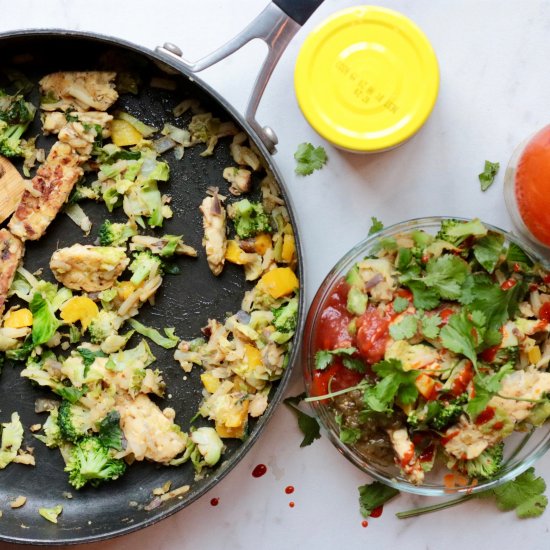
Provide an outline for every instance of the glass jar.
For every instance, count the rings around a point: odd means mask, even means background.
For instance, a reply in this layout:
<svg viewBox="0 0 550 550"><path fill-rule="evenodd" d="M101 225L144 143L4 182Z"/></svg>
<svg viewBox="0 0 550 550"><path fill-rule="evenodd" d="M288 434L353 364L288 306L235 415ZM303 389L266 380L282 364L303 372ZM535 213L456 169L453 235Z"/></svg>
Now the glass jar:
<svg viewBox="0 0 550 550"><path fill-rule="evenodd" d="M523 236L539 247L550 248L550 125L541 129L517 147L507 167L504 180L504 190L506 205L515 227Z"/></svg>

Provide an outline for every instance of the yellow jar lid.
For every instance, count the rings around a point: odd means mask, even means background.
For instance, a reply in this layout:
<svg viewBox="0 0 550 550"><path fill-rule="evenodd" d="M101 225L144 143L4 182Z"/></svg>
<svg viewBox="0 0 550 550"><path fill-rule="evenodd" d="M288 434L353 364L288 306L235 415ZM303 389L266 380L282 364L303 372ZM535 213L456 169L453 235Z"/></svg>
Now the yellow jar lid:
<svg viewBox="0 0 550 550"><path fill-rule="evenodd" d="M436 56L426 36L411 20L396 11L374 6L362 6L343 10L336 13L310 33L300 50L295 69L295 89L299 105L305 117L319 134L337 146L354 151L371 152L386 150L400 144L415 134L425 122L434 107L439 87L439 71Z"/></svg>

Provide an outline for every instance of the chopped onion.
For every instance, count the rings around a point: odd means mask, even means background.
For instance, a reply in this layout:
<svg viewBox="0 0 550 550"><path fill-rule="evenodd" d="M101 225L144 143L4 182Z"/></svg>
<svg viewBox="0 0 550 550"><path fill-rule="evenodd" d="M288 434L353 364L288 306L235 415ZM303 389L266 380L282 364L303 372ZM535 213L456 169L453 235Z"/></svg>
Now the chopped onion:
<svg viewBox="0 0 550 550"><path fill-rule="evenodd" d="M369 289L372 288L384 280L384 278L382 274L379 273L375 275L365 284L365 289Z"/></svg>
<svg viewBox="0 0 550 550"><path fill-rule="evenodd" d="M187 110L191 109L193 112L197 109L199 105L199 101L195 99L186 99L179 103L173 110L174 116L178 117L184 114Z"/></svg>
<svg viewBox="0 0 550 550"><path fill-rule="evenodd" d="M75 224L79 226L84 232L87 236L89 234L92 226L92 223L90 219L83 210L78 204L72 204L65 207L65 212Z"/></svg>
<svg viewBox="0 0 550 550"><path fill-rule="evenodd" d="M184 146L179 144L175 147L174 152L174 157L177 159L175 160L180 160L183 158L184 154Z"/></svg>
<svg viewBox="0 0 550 550"><path fill-rule="evenodd" d="M59 403L58 401L52 399L42 398L38 398L35 402L35 413L40 413L54 410L58 407Z"/></svg>
<svg viewBox="0 0 550 550"><path fill-rule="evenodd" d="M153 142L153 146L158 153L161 154L165 152L174 148L178 144L171 137L167 136L163 136Z"/></svg>
<svg viewBox="0 0 550 550"><path fill-rule="evenodd" d="M190 142L191 135L190 132L182 128L179 128L170 124L165 124L162 130L162 135L168 136L176 142L181 145L185 145Z"/></svg>

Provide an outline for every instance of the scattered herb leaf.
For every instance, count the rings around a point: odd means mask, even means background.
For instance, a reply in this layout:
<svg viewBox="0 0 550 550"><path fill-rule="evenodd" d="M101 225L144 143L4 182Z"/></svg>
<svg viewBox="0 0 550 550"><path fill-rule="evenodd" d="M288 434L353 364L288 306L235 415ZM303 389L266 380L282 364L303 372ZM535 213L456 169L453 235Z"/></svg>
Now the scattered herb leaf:
<svg viewBox="0 0 550 550"><path fill-rule="evenodd" d="M295 169L296 174L304 176L312 174L314 170L318 170L322 168L328 159L326 152L323 147L320 146L315 148L312 144L307 142L299 145L294 155L295 160L297 161L297 165Z"/></svg>
<svg viewBox="0 0 550 550"><path fill-rule="evenodd" d="M486 160L484 166L483 172L479 174L479 178L481 189L482 191L486 191L493 183L496 175L498 172L500 164L498 162L494 163Z"/></svg>

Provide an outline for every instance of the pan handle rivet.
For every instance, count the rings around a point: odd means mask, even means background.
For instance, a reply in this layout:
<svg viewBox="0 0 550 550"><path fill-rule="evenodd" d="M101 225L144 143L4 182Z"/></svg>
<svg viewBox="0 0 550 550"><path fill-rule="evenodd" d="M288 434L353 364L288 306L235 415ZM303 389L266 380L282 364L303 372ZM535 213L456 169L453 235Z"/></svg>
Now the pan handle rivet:
<svg viewBox="0 0 550 550"><path fill-rule="evenodd" d="M168 42L165 42L163 48L166 50L177 56L181 57L183 54L182 50L176 45L172 43Z"/></svg>
<svg viewBox="0 0 550 550"><path fill-rule="evenodd" d="M278 143L278 138L276 134L272 128L268 126L264 126L263 129L264 135L274 144L272 145L277 145Z"/></svg>

